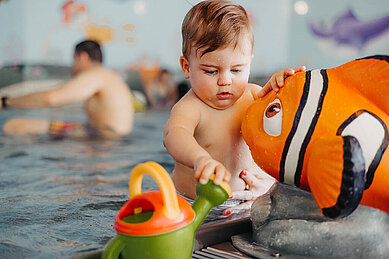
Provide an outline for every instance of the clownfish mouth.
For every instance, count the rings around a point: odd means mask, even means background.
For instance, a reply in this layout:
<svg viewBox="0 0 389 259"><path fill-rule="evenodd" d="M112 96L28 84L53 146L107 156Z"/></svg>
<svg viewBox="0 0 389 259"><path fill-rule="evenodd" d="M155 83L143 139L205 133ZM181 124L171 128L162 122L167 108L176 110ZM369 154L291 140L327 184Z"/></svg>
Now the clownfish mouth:
<svg viewBox="0 0 389 259"><path fill-rule="evenodd" d="M231 93L227 92L222 92L217 94L217 98L220 100L224 100L231 99L232 95Z"/></svg>

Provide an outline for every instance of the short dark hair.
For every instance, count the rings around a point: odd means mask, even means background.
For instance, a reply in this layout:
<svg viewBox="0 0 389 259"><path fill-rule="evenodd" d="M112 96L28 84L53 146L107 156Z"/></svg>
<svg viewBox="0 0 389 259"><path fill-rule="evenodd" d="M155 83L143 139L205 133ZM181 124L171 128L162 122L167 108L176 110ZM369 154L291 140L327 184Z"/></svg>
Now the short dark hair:
<svg viewBox="0 0 389 259"><path fill-rule="evenodd" d="M75 53L79 55L80 54L83 52L86 52L92 61L102 63L102 53L100 45L98 42L91 40L86 40L77 44L75 48Z"/></svg>

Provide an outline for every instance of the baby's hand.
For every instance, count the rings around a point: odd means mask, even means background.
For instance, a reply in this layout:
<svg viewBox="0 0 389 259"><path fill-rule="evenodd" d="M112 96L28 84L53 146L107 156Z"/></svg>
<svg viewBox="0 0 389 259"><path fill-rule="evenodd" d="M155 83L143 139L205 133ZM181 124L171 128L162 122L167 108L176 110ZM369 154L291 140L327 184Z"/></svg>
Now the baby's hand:
<svg viewBox="0 0 389 259"><path fill-rule="evenodd" d="M195 173L195 179L199 181L202 184L206 184L212 174L216 174L214 181L215 184L219 185L224 180L228 182L229 181L231 176L227 169L224 166L224 165L208 156L202 156L195 161L194 169Z"/></svg>
<svg viewBox="0 0 389 259"><path fill-rule="evenodd" d="M248 187L243 191L238 191L232 192L231 199L235 199L247 201L234 207L224 210L222 214L227 215L237 213L242 210L246 210L250 209L252 205L256 198L266 193L275 182L272 178L263 178L259 175L256 175L244 169L240 174L240 178L244 180Z"/></svg>
<svg viewBox="0 0 389 259"><path fill-rule="evenodd" d="M288 77L298 72L305 72L306 69L305 66L301 66L293 69L290 68L279 71L275 73L261 90L258 94L258 97L262 97L266 95L267 93L273 89L274 91L278 92L280 88L284 86L284 80Z"/></svg>

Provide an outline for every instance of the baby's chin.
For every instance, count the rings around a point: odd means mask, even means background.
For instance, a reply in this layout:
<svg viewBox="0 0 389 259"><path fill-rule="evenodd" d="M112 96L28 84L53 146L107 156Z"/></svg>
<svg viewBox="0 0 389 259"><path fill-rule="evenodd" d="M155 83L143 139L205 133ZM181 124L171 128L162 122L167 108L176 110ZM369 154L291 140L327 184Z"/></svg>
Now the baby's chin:
<svg viewBox="0 0 389 259"><path fill-rule="evenodd" d="M224 100L220 100L208 102L206 101L202 101L212 108L218 110L224 110L229 108L234 105L236 101L231 99L228 99Z"/></svg>

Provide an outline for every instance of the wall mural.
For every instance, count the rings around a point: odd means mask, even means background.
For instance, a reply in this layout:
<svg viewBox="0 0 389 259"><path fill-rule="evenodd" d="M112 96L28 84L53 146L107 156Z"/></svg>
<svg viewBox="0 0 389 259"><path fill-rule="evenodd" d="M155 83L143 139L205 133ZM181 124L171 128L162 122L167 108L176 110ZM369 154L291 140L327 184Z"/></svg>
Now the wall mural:
<svg viewBox="0 0 389 259"><path fill-rule="evenodd" d="M96 40L102 44L107 42L111 42L115 40L123 40L131 44L135 43L136 41L135 37L130 34L130 33L135 31L135 24L126 24L118 29L106 24L101 24L97 22L92 20L88 14L88 10L86 6L80 2L71 0L65 2L62 7L63 22L67 25L74 25L83 29L86 35L86 38Z"/></svg>
<svg viewBox="0 0 389 259"><path fill-rule="evenodd" d="M331 49L331 52L335 52L335 54L339 54L340 52L335 50L341 48L341 52L348 53L352 52L356 53L360 53L368 48L381 38L389 38L389 15L368 20L364 20L358 19L351 9L348 9L327 26L324 21L309 21L309 27L310 31L319 42L321 47L327 50ZM323 44L323 42L331 42L331 44ZM389 42L386 47L389 49Z"/></svg>
<svg viewBox="0 0 389 259"><path fill-rule="evenodd" d="M5 37L7 37L5 43L2 47L1 50L4 56L4 59L8 61L8 64L17 64L23 57L25 55L24 46L23 42L18 34L14 33L10 33L10 34Z"/></svg>
<svg viewBox="0 0 389 259"><path fill-rule="evenodd" d="M58 40L64 38L73 37L78 34L83 36L78 38L83 38L95 40L102 44L117 42L122 42L133 45L136 44L137 40L135 36L136 30L135 24L129 23L124 23L121 25L111 24L108 22L91 17L88 6L84 2L75 0L64 1L59 7L61 19L59 24L52 26L45 35L42 40L42 47L41 51L42 55L46 61L50 61L57 62L63 59L64 54L58 44Z"/></svg>

